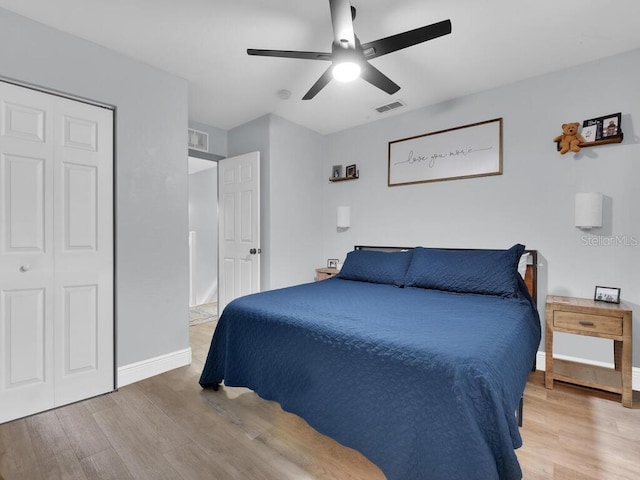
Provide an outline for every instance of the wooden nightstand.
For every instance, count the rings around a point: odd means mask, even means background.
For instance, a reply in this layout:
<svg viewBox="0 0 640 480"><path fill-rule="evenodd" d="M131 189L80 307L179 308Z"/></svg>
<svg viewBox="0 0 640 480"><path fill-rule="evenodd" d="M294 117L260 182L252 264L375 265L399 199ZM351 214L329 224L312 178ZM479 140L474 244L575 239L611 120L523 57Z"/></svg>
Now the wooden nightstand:
<svg viewBox="0 0 640 480"><path fill-rule="evenodd" d="M317 268L316 271L316 275L315 280L318 281L325 280L330 278L334 276L339 272L336 268Z"/></svg>
<svg viewBox="0 0 640 480"><path fill-rule="evenodd" d="M554 379L575 384L621 394L623 406L632 408L632 312L624 303L616 304L598 302L588 299L548 295L546 305L546 323L545 342L546 360L545 387L552 390ZM613 369L567 361L553 358L553 332L561 332L610 339L614 341L614 356L615 368Z"/></svg>

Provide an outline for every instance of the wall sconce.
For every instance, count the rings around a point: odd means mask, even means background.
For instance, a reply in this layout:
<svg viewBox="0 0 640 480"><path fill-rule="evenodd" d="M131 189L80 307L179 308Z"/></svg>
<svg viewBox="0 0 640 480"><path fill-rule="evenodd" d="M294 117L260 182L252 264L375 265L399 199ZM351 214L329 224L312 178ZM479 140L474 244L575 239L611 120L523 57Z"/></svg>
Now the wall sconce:
<svg viewBox="0 0 640 480"><path fill-rule="evenodd" d="M577 193L575 196L575 226L579 228L588 229L596 227L602 227L603 197L603 193Z"/></svg>
<svg viewBox="0 0 640 480"><path fill-rule="evenodd" d="M350 226L350 206L337 206L337 229L348 229Z"/></svg>

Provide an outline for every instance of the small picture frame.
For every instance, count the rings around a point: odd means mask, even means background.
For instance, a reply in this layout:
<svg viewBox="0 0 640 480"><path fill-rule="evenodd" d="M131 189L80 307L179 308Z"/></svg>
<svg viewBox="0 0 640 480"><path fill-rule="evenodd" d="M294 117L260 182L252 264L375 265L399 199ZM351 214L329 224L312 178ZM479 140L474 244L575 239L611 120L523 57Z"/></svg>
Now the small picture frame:
<svg viewBox="0 0 640 480"><path fill-rule="evenodd" d="M610 137L614 137L619 135L620 127L620 113L619 113L603 120L603 126L602 137L605 138Z"/></svg>
<svg viewBox="0 0 640 480"><path fill-rule="evenodd" d="M615 138L622 138L621 119L621 112L611 114L586 120L583 122L581 134L585 139L587 143Z"/></svg>
<svg viewBox="0 0 640 480"><path fill-rule="evenodd" d="M341 178L342 176L342 172L343 166L341 165L334 165L332 168L332 175L331 173L332 178Z"/></svg>
<svg viewBox="0 0 640 480"><path fill-rule="evenodd" d="M337 268L339 261L338 259L328 259L327 262L327 268Z"/></svg>
<svg viewBox="0 0 640 480"><path fill-rule="evenodd" d="M351 164L353 165L348 165L346 168L346 177L349 178L356 178L357 176L357 171L356 164Z"/></svg>
<svg viewBox="0 0 640 480"><path fill-rule="evenodd" d="M598 134L598 126L594 124L584 127L583 128L581 134L585 140L585 143L590 143L595 141Z"/></svg>
<svg viewBox="0 0 640 480"><path fill-rule="evenodd" d="M595 289L594 300L609 303L620 304L620 288L599 286L596 286Z"/></svg>

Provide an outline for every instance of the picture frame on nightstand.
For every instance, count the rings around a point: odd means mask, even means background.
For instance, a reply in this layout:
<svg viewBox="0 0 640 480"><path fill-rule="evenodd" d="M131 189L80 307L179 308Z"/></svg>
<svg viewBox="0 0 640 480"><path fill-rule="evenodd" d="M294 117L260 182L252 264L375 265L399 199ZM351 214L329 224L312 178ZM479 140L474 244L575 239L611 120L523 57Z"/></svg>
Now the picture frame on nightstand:
<svg viewBox="0 0 640 480"><path fill-rule="evenodd" d="M327 264L327 268L337 268L339 261L338 259L328 259Z"/></svg>
<svg viewBox="0 0 640 480"><path fill-rule="evenodd" d="M594 300L596 301L609 303L620 304L620 288L613 287L595 286Z"/></svg>

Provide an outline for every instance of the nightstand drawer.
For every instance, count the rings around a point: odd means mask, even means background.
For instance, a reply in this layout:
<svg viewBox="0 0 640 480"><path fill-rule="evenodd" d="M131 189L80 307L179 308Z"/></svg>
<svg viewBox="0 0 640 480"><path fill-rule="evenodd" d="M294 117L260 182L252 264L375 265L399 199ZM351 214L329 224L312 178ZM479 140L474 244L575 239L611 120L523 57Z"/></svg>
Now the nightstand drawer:
<svg viewBox="0 0 640 480"><path fill-rule="evenodd" d="M336 275L337 275L338 271L336 268L328 267L326 268L317 268L316 271L316 275L315 279L316 281L320 281L325 280L331 278Z"/></svg>
<svg viewBox="0 0 640 480"><path fill-rule="evenodd" d="M623 331L622 322L621 318L561 311L555 311L553 317L553 324L555 328L570 330L577 332L599 333L611 335L622 335Z"/></svg>

